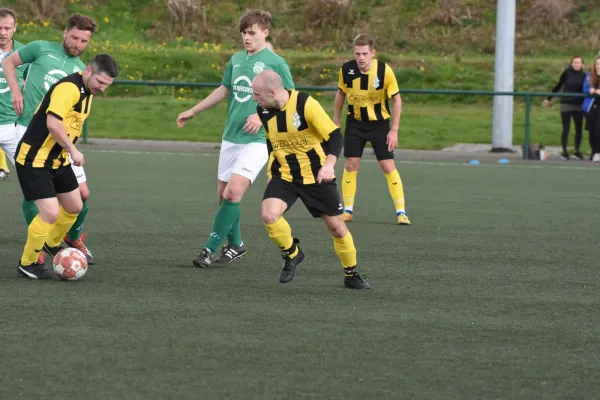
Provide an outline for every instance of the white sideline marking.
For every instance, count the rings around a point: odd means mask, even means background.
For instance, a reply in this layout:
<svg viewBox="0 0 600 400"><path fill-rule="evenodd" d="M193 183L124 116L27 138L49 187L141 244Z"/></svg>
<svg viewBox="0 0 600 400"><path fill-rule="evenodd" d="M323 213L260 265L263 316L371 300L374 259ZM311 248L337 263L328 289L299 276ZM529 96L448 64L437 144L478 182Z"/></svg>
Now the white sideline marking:
<svg viewBox="0 0 600 400"><path fill-rule="evenodd" d="M445 166L467 167L474 168L514 168L537 169L579 170L600 172L600 166L596 167L586 166L564 165L541 165L519 164L514 163L507 165L503 165L492 163L485 163L475 166L468 165L466 162L446 161L401 160L395 160L399 164ZM158 150L154 151L121 150L115 149L85 149L84 152L101 153L131 154L134 155L154 155L187 156L216 157L220 154L216 151L208 152L171 152ZM376 163L376 159L362 159L361 162Z"/></svg>
<svg viewBox="0 0 600 400"><path fill-rule="evenodd" d="M187 156L203 156L201 157L210 156L215 156L219 154L217 152L216 154L197 152L199 153L191 152L179 152L157 151L147 151L125 150L97 149L85 149L84 152L107 153L125 154L142 155L164 155Z"/></svg>

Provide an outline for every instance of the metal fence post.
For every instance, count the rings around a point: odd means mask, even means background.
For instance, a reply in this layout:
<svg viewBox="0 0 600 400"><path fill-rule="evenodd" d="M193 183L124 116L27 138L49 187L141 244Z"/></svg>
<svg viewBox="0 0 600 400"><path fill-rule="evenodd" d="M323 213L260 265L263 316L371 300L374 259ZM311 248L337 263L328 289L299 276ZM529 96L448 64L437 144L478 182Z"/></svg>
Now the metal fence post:
<svg viewBox="0 0 600 400"><path fill-rule="evenodd" d="M525 135L523 153L523 159L528 159L529 154L530 140L530 128L531 110L532 104L531 95L527 94L525 96L526 103L525 106Z"/></svg>

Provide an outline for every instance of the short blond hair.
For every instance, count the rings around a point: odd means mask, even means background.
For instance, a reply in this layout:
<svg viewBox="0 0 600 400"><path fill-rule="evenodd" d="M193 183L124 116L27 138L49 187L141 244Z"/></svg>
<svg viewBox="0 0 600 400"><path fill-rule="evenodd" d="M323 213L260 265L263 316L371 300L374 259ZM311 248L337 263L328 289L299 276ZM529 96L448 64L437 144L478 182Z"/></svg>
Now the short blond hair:
<svg viewBox="0 0 600 400"><path fill-rule="evenodd" d="M353 48L357 46L363 46L368 45L371 51L372 49L373 51L375 42L373 37L371 35L367 34L360 34L354 38L353 43Z"/></svg>

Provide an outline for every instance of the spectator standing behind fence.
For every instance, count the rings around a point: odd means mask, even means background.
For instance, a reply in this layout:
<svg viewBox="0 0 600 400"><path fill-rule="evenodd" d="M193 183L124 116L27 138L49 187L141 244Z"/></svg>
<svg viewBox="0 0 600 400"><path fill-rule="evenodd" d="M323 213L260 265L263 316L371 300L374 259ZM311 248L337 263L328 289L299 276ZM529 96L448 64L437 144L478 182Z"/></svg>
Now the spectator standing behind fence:
<svg viewBox="0 0 600 400"><path fill-rule="evenodd" d="M583 112L582 107L584 97L567 97L560 97L560 110L562 125L562 130L561 143L562 147L561 158L567 160L570 158L567 148L570 128L570 122L572 118L575 125L575 150L573 157L577 159L583 159L580 150L582 138ZM576 56L572 58L570 65L561 75L557 84L552 91L554 93L558 92L562 89L563 92L572 93L581 93L586 74L583 70L583 57ZM543 103L546 108L553 96L549 96Z"/></svg>
<svg viewBox="0 0 600 400"><path fill-rule="evenodd" d="M589 132L589 139L591 150L591 160L594 162L600 162L600 119L597 117L600 112L600 105L599 105L596 97L586 97L582 107L586 117L586 127ZM600 95L600 54L595 60L591 71L584 80L583 93L597 96Z"/></svg>

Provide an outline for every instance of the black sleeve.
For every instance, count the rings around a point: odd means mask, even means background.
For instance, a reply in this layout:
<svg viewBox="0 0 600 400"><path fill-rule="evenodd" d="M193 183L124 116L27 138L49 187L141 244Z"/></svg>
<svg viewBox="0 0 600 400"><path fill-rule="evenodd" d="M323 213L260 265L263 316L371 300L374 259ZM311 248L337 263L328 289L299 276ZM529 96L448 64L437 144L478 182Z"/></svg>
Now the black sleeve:
<svg viewBox="0 0 600 400"><path fill-rule="evenodd" d="M327 155L331 154L339 158L343 147L343 137L339 128L338 128L329 135L329 139L327 142Z"/></svg>
<svg viewBox="0 0 600 400"><path fill-rule="evenodd" d="M552 93L555 93L559 91L567 80L567 75L568 71L566 69L561 75L557 84L552 90ZM547 100L551 100L552 96L549 96L548 95Z"/></svg>

